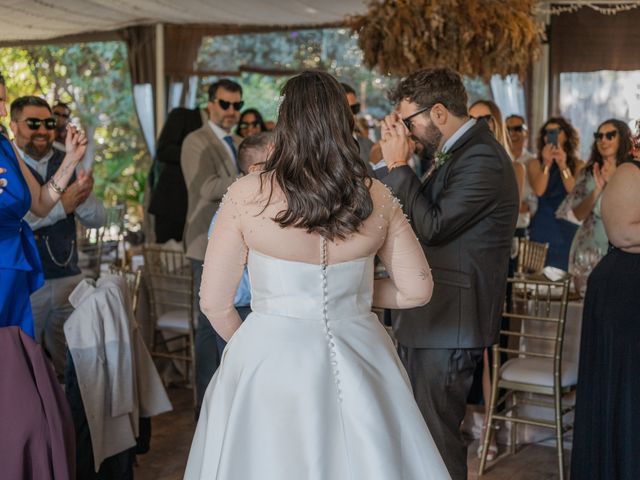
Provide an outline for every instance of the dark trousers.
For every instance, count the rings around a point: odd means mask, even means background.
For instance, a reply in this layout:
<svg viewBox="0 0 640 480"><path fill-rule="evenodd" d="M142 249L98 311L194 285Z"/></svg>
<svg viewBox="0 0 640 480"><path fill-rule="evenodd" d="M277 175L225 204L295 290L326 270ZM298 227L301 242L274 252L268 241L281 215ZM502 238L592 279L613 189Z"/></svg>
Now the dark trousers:
<svg viewBox="0 0 640 480"><path fill-rule="evenodd" d="M192 260L192 269L194 281L195 302L197 306L198 318L194 336L195 358L196 362L195 369L197 402L196 411L196 418L198 417L206 389L219 365L222 353L227 343L215 331L209 321L200 309L199 305L200 299L199 295L203 265L201 261ZM251 311L249 307L236 307L237 311L243 321Z"/></svg>
<svg viewBox="0 0 640 480"><path fill-rule="evenodd" d="M94 457L89 427L82 399L74 364L70 353L67 353L67 358L65 370L65 393L71 409L76 435L76 478L84 480L133 480L134 476L133 469L136 447L130 448L103 460L97 473L95 470ZM148 452L149 436L142 441L147 445ZM145 430L150 427L150 423L145 423ZM141 436L143 426L141 423ZM147 430L148 436L151 430Z"/></svg>
<svg viewBox="0 0 640 480"><path fill-rule="evenodd" d="M194 282L194 296L195 308L198 313L196 328L194 334L196 394L197 396L196 417L198 415L206 389L220 362L220 358L222 351L217 347L222 340L212 327L209 321L200 309L200 295L199 295L203 265L201 261L192 260L192 270Z"/></svg>
<svg viewBox="0 0 640 480"><path fill-rule="evenodd" d="M411 380L415 399L443 459L453 480L467 480L467 448L461 434L460 427L465 415L467 399L472 382L475 368L482 358L482 348L474 349L418 349L399 345L398 352Z"/></svg>

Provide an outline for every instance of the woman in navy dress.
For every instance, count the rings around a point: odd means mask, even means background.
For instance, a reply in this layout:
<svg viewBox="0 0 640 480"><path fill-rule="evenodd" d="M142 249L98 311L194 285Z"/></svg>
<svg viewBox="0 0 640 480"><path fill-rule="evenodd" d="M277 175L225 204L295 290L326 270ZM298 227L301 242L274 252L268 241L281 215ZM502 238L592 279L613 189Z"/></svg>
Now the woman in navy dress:
<svg viewBox="0 0 640 480"><path fill-rule="evenodd" d="M78 163L82 158L86 149L86 138L71 126L66 142L67 154L59 169L50 181L41 186L33 176L6 137L0 134L0 283L0 327L15 325L19 326L28 334L33 337L34 331L30 300L30 294L41 286L44 281L41 265L31 229L23 218L30 209L35 215L45 217L61 197ZM6 116L6 89L4 79L0 73L0 118ZM46 128L46 123L40 122L36 128Z"/></svg>
<svg viewBox="0 0 640 480"><path fill-rule="evenodd" d="M577 480L634 480L640 478L640 407L640 377L637 371L640 360L640 298L638 294L640 279L640 160L631 160L618 166L615 173L603 191L601 213L611 248L589 276L583 314L571 470L571 478ZM640 158L640 149L636 149L636 156Z"/></svg>
<svg viewBox="0 0 640 480"><path fill-rule="evenodd" d="M539 133L537 161L533 160L528 163L527 170L530 183L538 199L538 209L530 223L530 240L542 243L549 243L547 265L566 270L568 269L569 253L578 225L556 217L556 211L567 195L575 187L575 178L584 164L578 157L579 135L569 122L562 117L552 117L544 124Z"/></svg>

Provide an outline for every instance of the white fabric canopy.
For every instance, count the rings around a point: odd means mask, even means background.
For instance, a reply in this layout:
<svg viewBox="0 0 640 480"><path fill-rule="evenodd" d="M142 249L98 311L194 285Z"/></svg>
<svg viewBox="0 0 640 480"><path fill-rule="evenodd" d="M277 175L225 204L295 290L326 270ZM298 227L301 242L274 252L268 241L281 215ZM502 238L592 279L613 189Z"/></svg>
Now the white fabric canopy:
<svg viewBox="0 0 640 480"><path fill-rule="evenodd" d="M342 21L345 16L366 11L364 0L225 0L178 0L58 0L54 1L30 0L2 0L0 4L0 42L44 40L63 36L94 32L109 31L133 25L162 23L185 24L250 25L260 26L315 25Z"/></svg>

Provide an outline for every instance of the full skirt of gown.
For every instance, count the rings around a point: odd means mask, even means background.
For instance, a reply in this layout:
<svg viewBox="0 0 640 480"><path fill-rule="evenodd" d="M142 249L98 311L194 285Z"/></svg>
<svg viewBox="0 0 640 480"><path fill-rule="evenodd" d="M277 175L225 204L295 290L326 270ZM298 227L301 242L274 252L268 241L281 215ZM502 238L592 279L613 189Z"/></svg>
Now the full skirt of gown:
<svg viewBox="0 0 640 480"><path fill-rule="evenodd" d="M373 257L328 266L326 275L328 282L323 295L320 266L272 258L252 251L249 255L249 268L253 292L252 313L231 338L223 354L221 363L206 392L185 475L186 480L329 480L422 480L450 478L446 468L413 397L408 377L384 328L370 311L373 279Z"/></svg>

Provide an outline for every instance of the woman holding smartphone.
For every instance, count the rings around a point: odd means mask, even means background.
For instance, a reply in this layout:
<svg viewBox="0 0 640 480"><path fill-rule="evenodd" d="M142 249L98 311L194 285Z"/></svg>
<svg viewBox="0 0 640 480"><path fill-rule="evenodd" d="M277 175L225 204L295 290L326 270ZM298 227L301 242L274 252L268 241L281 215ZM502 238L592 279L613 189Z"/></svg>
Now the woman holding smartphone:
<svg viewBox="0 0 640 480"><path fill-rule="evenodd" d="M552 117L546 121L539 132L537 160L529 162L527 169L529 181L538 199L538 209L530 224L530 240L550 244L546 264L567 271L569 254L572 241L577 229L577 225L562 219L556 218L555 212L567 195L574 188L576 176L584 164L578 157L579 137L574 127L564 117Z"/></svg>

